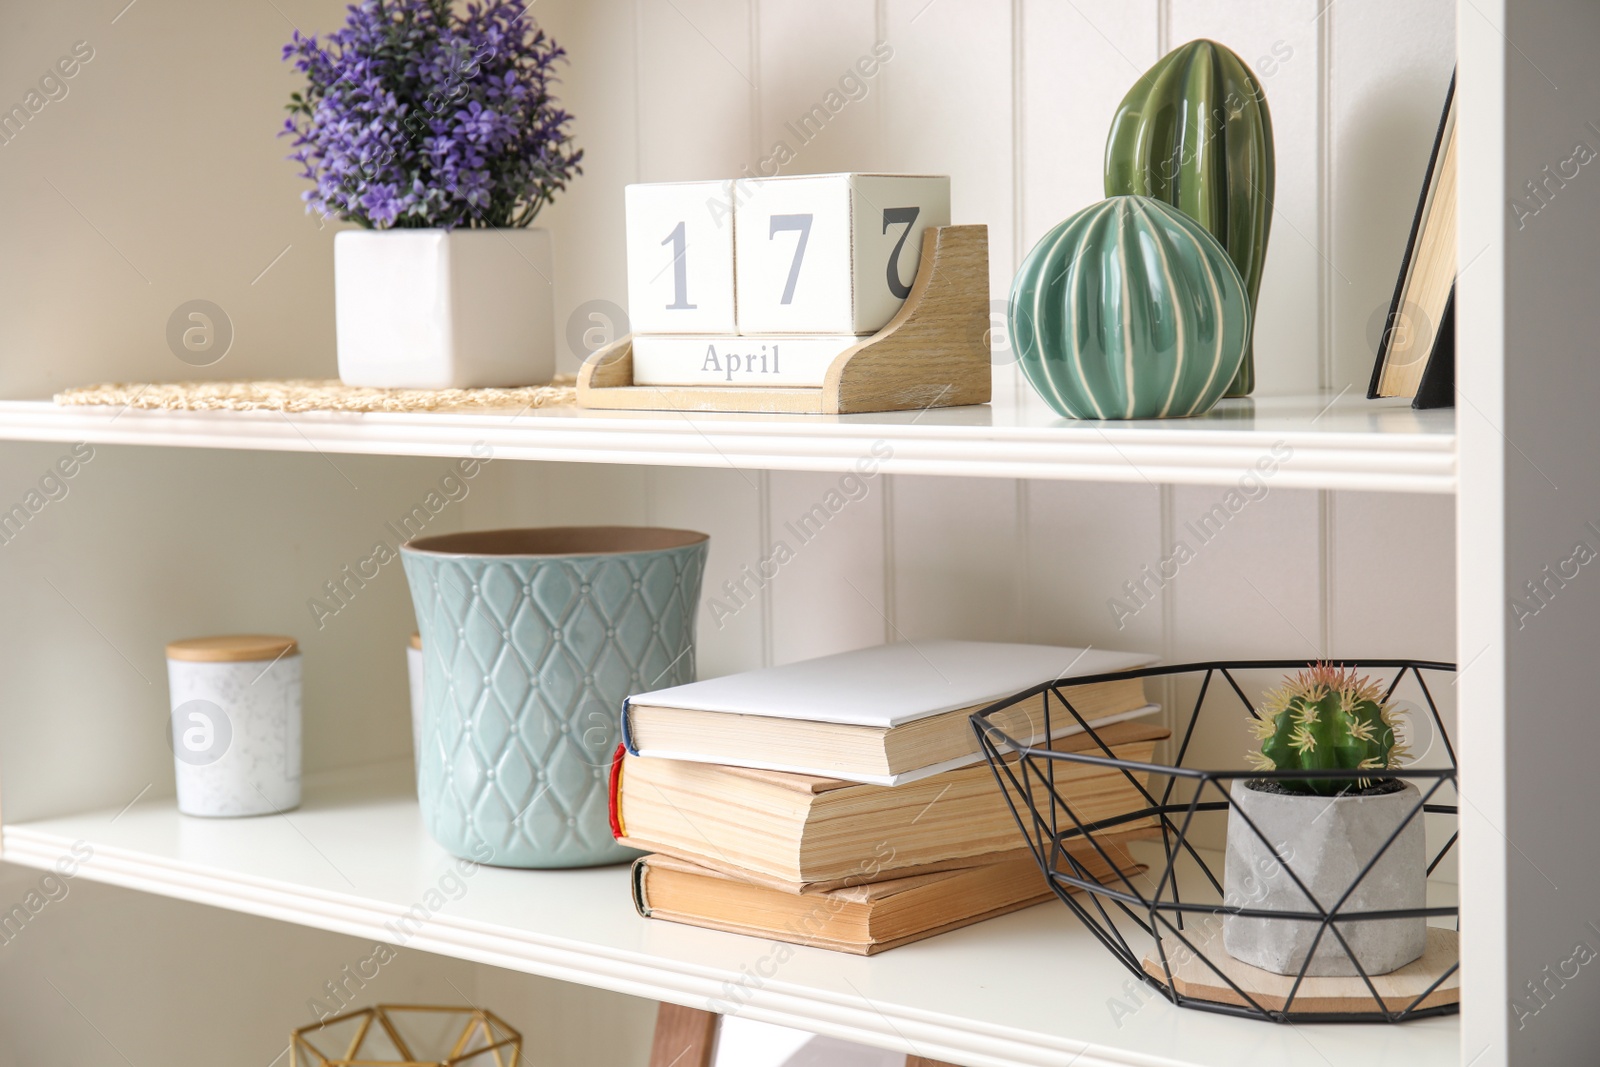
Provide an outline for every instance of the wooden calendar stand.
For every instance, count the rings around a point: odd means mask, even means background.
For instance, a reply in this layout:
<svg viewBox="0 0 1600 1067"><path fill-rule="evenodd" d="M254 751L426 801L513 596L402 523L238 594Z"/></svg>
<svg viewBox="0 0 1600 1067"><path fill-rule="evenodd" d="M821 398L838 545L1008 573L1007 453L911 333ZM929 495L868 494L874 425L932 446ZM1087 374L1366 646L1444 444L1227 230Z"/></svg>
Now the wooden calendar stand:
<svg viewBox="0 0 1600 1067"><path fill-rule="evenodd" d="M578 403L587 408L612 409L832 414L902 410L987 403L990 399L990 311L986 226L967 225L930 229L924 234L921 263L907 299L887 325L833 359L821 387L649 386L633 385L631 334L594 353L579 371Z"/></svg>

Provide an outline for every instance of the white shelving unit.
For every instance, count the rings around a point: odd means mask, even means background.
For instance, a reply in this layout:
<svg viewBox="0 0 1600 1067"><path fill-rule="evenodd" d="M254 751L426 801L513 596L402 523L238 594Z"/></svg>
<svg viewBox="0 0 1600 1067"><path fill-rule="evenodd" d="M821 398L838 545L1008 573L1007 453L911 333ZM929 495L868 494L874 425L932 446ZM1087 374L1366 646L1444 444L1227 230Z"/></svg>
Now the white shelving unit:
<svg viewBox="0 0 1600 1067"><path fill-rule="evenodd" d="M47 402L0 402L0 439L256 451L456 457L487 440L498 458L843 472L879 441L891 444L885 473L1233 486L1262 459L1278 461L1271 483L1283 487L1452 493L1456 479L1453 413L1335 396L1228 401L1207 418L1177 422L1072 424L1036 404L836 418L530 411L524 415L297 415L64 409ZM76 844L94 848L82 878L339 933L393 942L438 954L651 998L701 1006L726 999L774 948L767 942L636 919L629 901L626 868L573 872L476 871L463 895L412 926L399 926L452 866L421 826L407 765L342 771L309 783L305 807L287 816L219 822L182 818L169 798L78 814L8 823L0 834L0 855L9 862L46 870ZM1149 998L1063 907L1052 903L868 960L801 948L738 1006L742 1015L982 1067L1111 1067L1225 1067L1246 1045L1271 1062L1292 1062L1315 1051L1342 1066L1379 1039L1397 1063L1444 1067L1458 1061L1458 1026L1452 1017L1398 1027L1276 1027L1165 1006L1129 1014L1112 1007Z"/></svg>
<svg viewBox="0 0 1600 1067"><path fill-rule="evenodd" d="M95 851L82 876L125 887L655 999L699 1005L722 1003L748 1017L980 1067L1173 1067L1236 1067L1243 1047L1263 1063L1352 1063L1380 1039L1386 1061L1416 1067L1450 1067L1458 1061L1454 1019L1423 1019L1403 1027L1273 1026L1199 1012L1165 1010L1055 901L868 959L808 948L778 949L774 942L637 919L629 902L627 867L537 873L478 867L448 899L436 894L454 863L423 830L407 765L369 768L309 782L304 807L289 815L225 822L183 818L169 800L4 827L4 858L43 869L85 844Z"/></svg>
<svg viewBox="0 0 1600 1067"><path fill-rule="evenodd" d="M987 223L996 305L1027 248L1060 219L1101 197L1105 125L1131 81L1174 44L1203 36L1228 43L1259 71L1272 105L1278 160L1272 241L1254 334L1262 394L1188 422L1093 424L1060 421L1000 369L994 406L822 418L536 410L520 414L286 415L62 408L45 399L0 400L1 615L0 920L74 844L95 850L76 877L241 914L170 906L147 941L173 950L117 959L125 892L64 899L0 948L0 1063L162 1061L178 1022L272 1056L325 974L276 949L283 929L242 915L375 940L437 888L451 861L423 834L409 787L402 656L411 610L395 565L324 627L304 609L481 442L498 461L430 521L429 531L516 524L659 523L712 533L706 598L743 590L728 624L701 625L701 671L741 670L908 635L1145 647L1175 661L1236 655L1421 654L1463 665L1452 699L1461 776L1462 1014L1396 1026L1274 1026L1149 1003L1129 1016L1111 1009L1130 977L1055 903L865 959L800 949L739 1008L744 1014L977 1067L1209 1067L1245 1063L1379 1067L1566 1067L1593 1062L1600 984L1586 969L1545 1002L1528 991L1600 923L1596 717L1585 710L1600 623L1600 579L1569 569L1576 541L1600 546L1600 468L1594 461L1600 325L1600 179L1570 163L1600 112L1600 8L1587 0L1281 0L1269 5L1170 0L694 0L542 0L534 14L575 57L561 91L577 120L586 174L542 216L558 247L557 317L581 337L587 310L622 300L622 188L627 182L727 177L752 167L830 94L849 101L794 149L797 172L871 168L950 172L958 221ZM37 5L5 27L6 58L42 72L70 41L91 40L97 57L5 147L0 392L19 399L98 381L329 376L333 368L332 229L302 215L298 182L270 135L289 77L274 58L292 19L323 33L341 18L345 0L306 0L287 9L181 1L92 12L80 4ZM635 918L621 871L483 871L409 936L417 973L560 978L562 995L519 1005L537 1026L647 1031L650 1005L606 992L706 1006L761 966L768 943ZM173 812L160 645L203 629L295 632L307 650L309 803L290 815L223 823L180 818ZM1446 80L1459 63L1458 409L1428 412L1360 398ZM215 979L187 967L186 919L202 914L271 1005L225 1003L225 1019L192 1018L181 998ZM203 371L176 362L163 330L175 307L200 296L222 305L236 330L227 362ZM751 592L758 563L869 454L881 479L859 484L775 580ZM879 41L895 50L860 93L832 93ZM1242 511L1224 501L1262 462L1278 466ZM76 441L99 450L71 479L53 474ZM330 960L351 945L317 932Z"/></svg>
<svg viewBox="0 0 1600 1067"><path fill-rule="evenodd" d="M1041 402L860 415L788 417L712 413L591 411L560 406L507 414L379 413L166 412L110 407L61 407L46 401L0 401L0 439L258 450L457 457L486 441L496 458L780 470L847 471L865 456L887 473L1101 481L1227 485L1271 462L1273 484L1282 487L1448 493L1455 491L1454 411L1413 411L1406 401L1369 402L1346 391L1338 394L1222 401L1208 416L1187 420L1081 423L1059 418Z"/></svg>

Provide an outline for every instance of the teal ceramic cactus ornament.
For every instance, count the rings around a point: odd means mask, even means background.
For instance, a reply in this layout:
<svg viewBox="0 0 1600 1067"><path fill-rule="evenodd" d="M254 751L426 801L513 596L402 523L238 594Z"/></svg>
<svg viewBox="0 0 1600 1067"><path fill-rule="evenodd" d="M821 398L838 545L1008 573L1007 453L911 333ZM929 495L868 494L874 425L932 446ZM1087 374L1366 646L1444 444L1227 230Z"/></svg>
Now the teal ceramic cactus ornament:
<svg viewBox="0 0 1600 1067"><path fill-rule="evenodd" d="M1236 375L1249 338L1250 310L1241 277L1221 245L1190 216L1157 200L1123 195L1086 208L1051 230L1030 252L1014 282L1008 306L1012 346L1030 383L1059 414L1080 419L1137 419L1200 415L1210 409Z"/></svg>
<svg viewBox="0 0 1600 1067"><path fill-rule="evenodd" d="M1240 56L1216 42L1196 39L1172 51L1146 72L1125 96L1113 119L1106 147L1105 188L1107 196L1132 194L1151 197L1179 208L1206 228L1225 248L1242 277L1254 316L1269 238L1274 192L1274 151L1271 119L1263 88ZM1253 354L1247 342L1245 356L1226 396L1247 396L1255 386Z"/></svg>
<svg viewBox="0 0 1600 1067"><path fill-rule="evenodd" d="M1250 725L1262 743L1260 751L1247 754L1256 770L1345 770L1362 773L1347 779L1281 780L1276 784L1289 791L1331 796L1367 786L1384 771L1396 768L1407 754L1407 746L1397 739L1393 712L1380 685L1349 670L1322 663L1288 681L1264 699L1259 717Z"/></svg>

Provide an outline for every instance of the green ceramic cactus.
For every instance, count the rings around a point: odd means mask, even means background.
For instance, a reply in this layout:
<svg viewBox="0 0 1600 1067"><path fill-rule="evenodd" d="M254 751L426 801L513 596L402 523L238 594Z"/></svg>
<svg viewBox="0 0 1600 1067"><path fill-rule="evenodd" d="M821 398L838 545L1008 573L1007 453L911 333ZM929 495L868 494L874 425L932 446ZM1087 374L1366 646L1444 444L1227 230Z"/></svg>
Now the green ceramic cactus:
<svg viewBox="0 0 1600 1067"><path fill-rule="evenodd" d="M1394 769L1407 754L1406 746L1397 739L1393 714L1380 686L1367 677L1357 677L1354 671L1321 663L1291 679L1264 698L1259 719L1253 720L1252 728L1262 743L1260 751L1247 753L1256 770L1343 770L1373 772ZM1276 784L1295 792L1331 796L1369 784L1373 774L1345 779L1281 780Z"/></svg>
<svg viewBox="0 0 1600 1067"><path fill-rule="evenodd" d="M1105 189L1108 196L1132 194L1153 197L1180 209L1199 222L1224 246L1243 279L1254 316L1269 238L1274 190L1274 152L1271 119L1263 88L1240 56L1216 42L1198 39L1173 50L1146 72L1125 96L1113 119L1105 151ZM1246 354L1226 396L1248 396L1255 384L1253 355L1247 343Z"/></svg>
<svg viewBox="0 0 1600 1067"><path fill-rule="evenodd" d="M1028 255L1014 281L1008 310L1012 346L1030 383L1059 414L1080 419L1166 418L1199 415L1210 409L1234 377L1249 336L1250 312L1241 278L1221 245L1188 215L1159 201L1137 196L1114 197L1080 211L1047 233Z"/></svg>

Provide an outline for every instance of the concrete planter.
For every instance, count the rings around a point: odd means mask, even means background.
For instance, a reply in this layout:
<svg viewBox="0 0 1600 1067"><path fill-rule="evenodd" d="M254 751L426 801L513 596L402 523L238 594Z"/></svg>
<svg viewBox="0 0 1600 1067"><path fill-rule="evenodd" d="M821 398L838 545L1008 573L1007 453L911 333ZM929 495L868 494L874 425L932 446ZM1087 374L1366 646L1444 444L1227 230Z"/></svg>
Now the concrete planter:
<svg viewBox="0 0 1600 1067"><path fill-rule="evenodd" d="M1324 797L1263 791L1242 779L1232 785L1226 850L1226 904L1268 911L1316 911L1284 868L1290 868L1324 909L1331 909L1393 832L1421 800L1417 788L1409 783L1394 792L1361 796ZM1340 909L1342 914L1424 907L1426 891L1425 829L1420 814L1413 817ZM1237 960L1280 974L1299 974L1318 932L1319 923L1226 915L1223 923L1224 949ZM1388 973L1422 956L1426 944L1425 918L1333 923L1369 975ZM1358 972L1331 929L1321 939L1304 972L1309 975L1354 975ZM1241 809L1256 826L1259 835L1241 818Z"/></svg>

